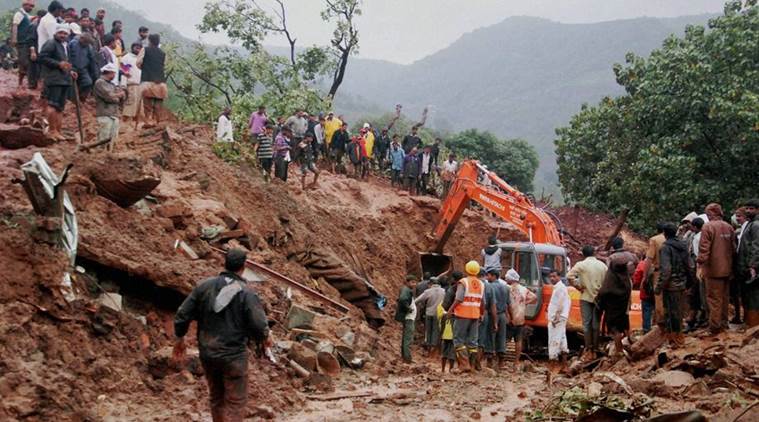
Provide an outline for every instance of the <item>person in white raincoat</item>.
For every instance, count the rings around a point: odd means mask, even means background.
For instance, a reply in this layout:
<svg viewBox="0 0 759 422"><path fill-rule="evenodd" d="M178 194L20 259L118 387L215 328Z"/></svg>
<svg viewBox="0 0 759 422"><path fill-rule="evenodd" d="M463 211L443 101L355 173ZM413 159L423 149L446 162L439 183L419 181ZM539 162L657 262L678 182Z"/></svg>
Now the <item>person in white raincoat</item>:
<svg viewBox="0 0 759 422"><path fill-rule="evenodd" d="M556 271L552 271L549 275L549 279L553 285L553 292L547 309L548 325L548 343L549 359L556 360L560 356L563 363L566 361L566 354L569 352L567 343L566 328L570 310L571 302L567 286L562 282L560 276Z"/></svg>

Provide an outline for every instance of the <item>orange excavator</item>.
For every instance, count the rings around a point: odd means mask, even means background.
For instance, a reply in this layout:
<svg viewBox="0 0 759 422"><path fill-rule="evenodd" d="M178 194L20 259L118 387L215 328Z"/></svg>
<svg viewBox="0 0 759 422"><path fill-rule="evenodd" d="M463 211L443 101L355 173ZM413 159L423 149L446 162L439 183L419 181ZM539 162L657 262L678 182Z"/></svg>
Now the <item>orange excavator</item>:
<svg viewBox="0 0 759 422"><path fill-rule="evenodd" d="M458 222L472 200L514 226L527 237L528 241L504 241L497 244L502 250L502 267L505 271L513 267L521 276L520 283L535 293L538 299L536 304L528 306L526 312L527 326L548 328L547 309L552 292L552 286L547 275L554 270L565 278L570 264L560 231L557 227L561 222L546 210L539 208L524 194L513 187L477 161L469 160L463 163L442 205L438 221L433 233L435 244L433 251L420 254L422 271L441 276L451 271L452 259L443 253L445 244L453 233ZM567 330L582 332L582 320L580 308L580 292L574 288L569 287L572 304ZM630 314L632 329L639 329L641 325L641 310L638 292L633 290L633 304Z"/></svg>

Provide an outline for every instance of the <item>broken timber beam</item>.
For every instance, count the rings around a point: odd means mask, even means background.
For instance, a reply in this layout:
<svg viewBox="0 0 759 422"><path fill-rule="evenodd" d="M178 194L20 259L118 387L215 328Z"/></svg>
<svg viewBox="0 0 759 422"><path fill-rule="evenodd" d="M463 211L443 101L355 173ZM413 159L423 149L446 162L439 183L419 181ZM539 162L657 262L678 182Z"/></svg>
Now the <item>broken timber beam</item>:
<svg viewBox="0 0 759 422"><path fill-rule="evenodd" d="M611 250L613 239L618 236L624 226L630 210L626 208L627 209L623 209L618 219L616 226L610 235L604 247L604 250Z"/></svg>
<svg viewBox="0 0 759 422"><path fill-rule="evenodd" d="M300 290L309 296L327 304L344 313L348 313L350 309L346 306L326 296L321 293L306 286L261 264L259 264L246 258L246 264L254 269L265 273L270 276L286 283ZM221 254L227 253L222 249L211 246L209 246L210 249Z"/></svg>

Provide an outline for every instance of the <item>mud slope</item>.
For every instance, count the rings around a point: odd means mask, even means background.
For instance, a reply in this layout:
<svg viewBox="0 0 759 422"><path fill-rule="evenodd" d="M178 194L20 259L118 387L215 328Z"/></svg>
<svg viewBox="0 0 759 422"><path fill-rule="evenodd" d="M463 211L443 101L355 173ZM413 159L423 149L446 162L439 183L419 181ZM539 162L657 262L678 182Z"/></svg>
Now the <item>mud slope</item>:
<svg viewBox="0 0 759 422"><path fill-rule="evenodd" d="M250 257L349 306L349 317L340 324L356 333L356 349L374 355L374 359L391 359L400 334L393 323L380 330L381 335L368 328L361 310L342 298L338 290L322 280L313 280L297 259L313 251L331 256L353 274L366 277L389 301L381 316L391 321L396 293L417 252L429 247L429 234L440 203L436 199L401 196L383 180L362 182L325 174L318 189L302 192L298 180L265 184L256 171L227 164L211 153L211 129L170 123L164 129L135 131L123 127L117 153L77 152L75 140L40 148L0 149L0 317L0 420L96 420L130 417L137 420L195 420L205 417L206 392L200 374L154 367L171 343L173 309L198 281L219 272L220 256L209 249L208 227L220 227L212 246L243 245L251 250ZM67 265L65 256L55 248L35 240L36 216L21 186L10 181L21 177L20 166L39 151L57 173L68 163L75 164L65 188L74 201L79 225L78 262L87 273L75 275L76 301L67 303L59 293L59 284ZM299 382L282 367L251 359L251 369L258 374L251 389L251 402L281 410L300 404ZM2 103L14 108L2 120L11 137L24 118L33 121L42 107L37 92L13 92L11 75L1 73ZM459 266L478 252L490 229L482 216L468 213L448 246ZM161 179L148 198L124 208L107 198L113 177L123 180ZM291 301L286 297L287 285L266 279L257 288L268 303L271 317L281 323ZM322 313L327 318L344 316L294 289L292 301ZM123 309L119 313L104 306L103 290L123 295ZM193 260L173 248L181 239L200 257ZM85 132L94 135L91 105L85 105ZM75 133L73 107L67 111L66 131ZM273 329L277 339L288 336L280 324Z"/></svg>

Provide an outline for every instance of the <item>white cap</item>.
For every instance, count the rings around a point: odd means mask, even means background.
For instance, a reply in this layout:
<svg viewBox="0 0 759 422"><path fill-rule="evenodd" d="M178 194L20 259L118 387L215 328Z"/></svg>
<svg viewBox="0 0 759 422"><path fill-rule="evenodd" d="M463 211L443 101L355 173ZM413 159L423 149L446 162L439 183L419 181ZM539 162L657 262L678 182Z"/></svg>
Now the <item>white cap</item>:
<svg viewBox="0 0 759 422"><path fill-rule="evenodd" d="M60 23L56 25L55 33L56 32L63 32L70 33L71 31L71 29L69 25L65 23Z"/></svg>
<svg viewBox="0 0 759 422"><path fill-rule="evenodd" d="M100 69L101 73L110 72L116 73L118 70L115 64L111 63L108 63Z"/></svg>
<svg viewBox="0 0 759 422"><path fill-rule="evenodd" d="M75 23L71 23L70 25L70 29L73 34L76 35L81 35L82 33L81 26Z"/></svg>
<svg viewBox="0 0 759 422"><path fill-rule="evenodd" d="M369 129L371 127L369 123L364 123L363 128L365 129Z"/></svg>
<svg viewBox="0 0 759 422"><path fill-rule="evenodd" d="M696 218L699 216L694 212L691 212L685 216L681 221L681 222L684 221L691 222Z"/></svg>
<svg viewBox="0 0 759 422"><path fill-rule="evenodd" d="M505 280L508 281L514 281L518 282L520 280L520 276L517 271L513 269L509 269L507 273L506 272Z"/></svg>

